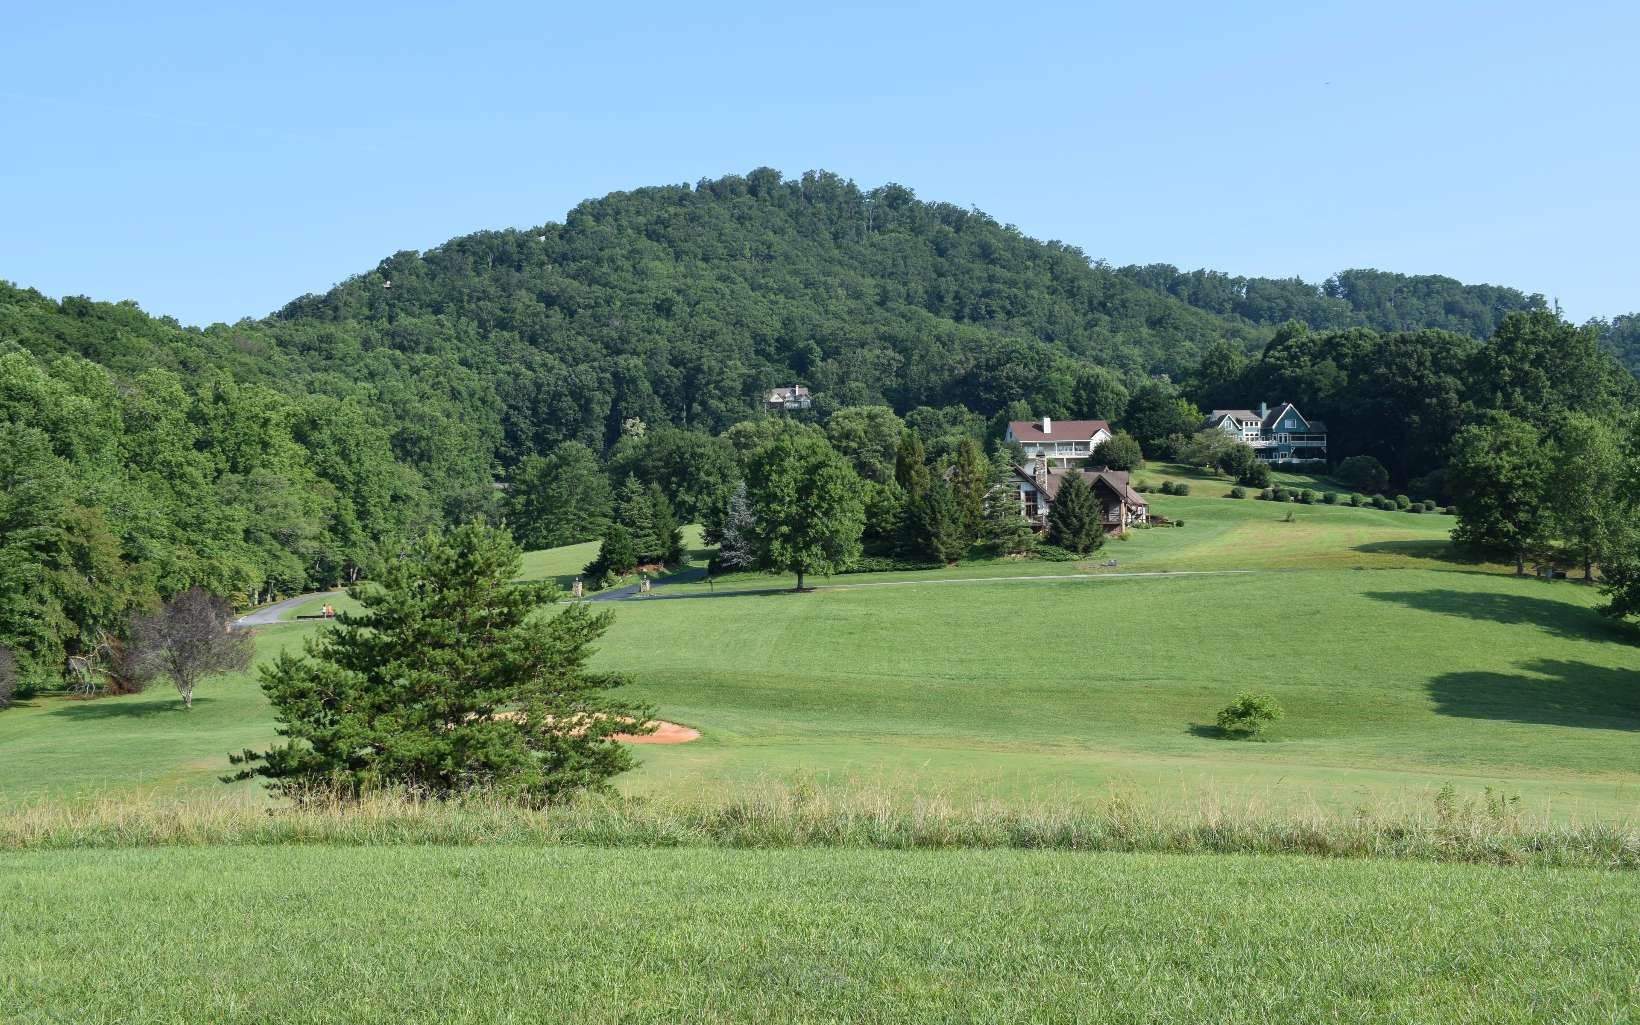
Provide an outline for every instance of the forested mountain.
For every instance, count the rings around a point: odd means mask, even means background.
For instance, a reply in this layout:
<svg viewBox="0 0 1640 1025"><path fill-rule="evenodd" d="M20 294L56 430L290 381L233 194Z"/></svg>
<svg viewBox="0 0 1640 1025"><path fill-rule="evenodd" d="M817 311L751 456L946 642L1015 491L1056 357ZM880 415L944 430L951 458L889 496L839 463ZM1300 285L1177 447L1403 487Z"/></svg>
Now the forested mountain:
<svg viewBox="0 0 1640 1025"><path fill-rule="evenodd" d="M977 211L921 201L900 185L865 190L823 171L788 180L768 168L689 186L647 188L580 203L560 224L463 236L425 253L403 252L323 293L301 297L266 319L191 329L132 305L62 299L0 283L0 639L38 670L115 629L130 608L195 583L242 600L371 573L422 525L495 510L495 482L549 474L639 476L692 516L713 501L733 471L707 437L762 415L766 388L801 382L815 393L814 422L845 408L887 407L855 421L918 426L940 454L999 414L1124 418L1151 444L1172 445L1199 405L1293 398L1404 478L1437 466L1452 424L1521 390L1486 354L1509 314L1536 376L1571 366L1592 391L1566 403L1601 408L1632 401L1632 381L1617 382L1584 351L1594 332L1633 366L1640 357L1634 316L1577 332L1542 310L1542 297L1444 279L1348 270L1320 286L1153 266L1113 269L1064 244L1036 241ZM1393 432L1372 426L1413 410Z"/></svg>
<svg viewBox="0 0 1640 1025"><path fill-rule="evenodd" d="M1454 279L1437 275L1412 276L1369 269L1344 270L1316 285L1299 278L1280 279L1234 276L1209 269L1183 272L1168 264L1120 267L1119 273L1138 284L1173 296L1197 308L1261 325L1277 325L1293 319L1318 330L1366 327L1385 332L1439 329L1483 339L1490 336L1503 316L1510 312L1547 309L1543 296L1492 285L1466 285Z"/></svg>

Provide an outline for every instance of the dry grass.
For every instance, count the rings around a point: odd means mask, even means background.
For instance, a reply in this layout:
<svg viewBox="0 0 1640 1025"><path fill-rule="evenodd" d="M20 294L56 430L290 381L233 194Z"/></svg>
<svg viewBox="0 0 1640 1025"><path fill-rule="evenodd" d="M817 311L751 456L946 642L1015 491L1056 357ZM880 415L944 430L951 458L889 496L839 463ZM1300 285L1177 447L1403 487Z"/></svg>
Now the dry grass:
<svg viewBox="0 0 1640 1025"><path fill-rule="evenodd" d="M1640 869L1640 830L1634 824L1555 822L1520 814L1512 803L1488 792L1465 799L1448 789L1426 806L1338 813L1319 808L1298 815L1205 796L1192 805L1151 803L1119 790L1083 809L901 794L866 788L819 789L805 784L770 783L721 799L655 801L595 795L546 811L525 810L480 796L444 804L405 794L378 794L353 804L318 795L299 806L254 808L237 799L124 800L31 805L0 813L0 850L290 844L375 845L433 844L463 846L507 844L630 847L712 847L742 849L835 848L902 850L1018 849L1105 852L1280 854L1625 869Z"/></svg>

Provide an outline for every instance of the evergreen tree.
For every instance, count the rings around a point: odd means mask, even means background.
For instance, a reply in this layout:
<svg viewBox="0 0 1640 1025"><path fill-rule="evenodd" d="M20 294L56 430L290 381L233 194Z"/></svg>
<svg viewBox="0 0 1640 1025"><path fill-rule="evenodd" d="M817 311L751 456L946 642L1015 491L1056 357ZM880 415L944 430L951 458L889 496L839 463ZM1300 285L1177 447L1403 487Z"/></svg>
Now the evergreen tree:
<svg viewBox="0 0 1640 1025"><path fill-rule="evenodd" d="M924 447L918 433L912 429L902 433L896 452L895 467L895 481L908 498L914 500L927 491L931 479Z"/></svg>
<svg viewBox="0 0 1640 1025"><path fill-rule="evenodd" d="M720 543L714 562L719 570L730 572L754 569L757 562L755 543L755 527L745 483L740 481L736 486L730 498L720 531Z"/></svg>
<svg viewBox="0 0 1640 1025"><path fill-rule="evenodd" d="M797 575L797 588L801 591L807 573L831 574L847 566L859 555L864 516L861 483L851 468L821 436L786 433L756 452L748 463L747 481L754 517L759 566L770 571L790 571Z"/></svg>
<svg viewBox="0 0 1640 1025"><path fill-rule="evenodd" d="M903 549L908 556L943 563L955 562L967 551L968 541L953 488L943 480L936 479L921 496L910 501L905 516Z"/></svg>
<svg viewBox="0 0 1640 1025"><path fill-rule="evenodd" d="M676 515L670 502L657 484L650 484L647 491L655 540L654 561L669 563L680 562L683 554L682 534Z"/></svg>
<svg viewBox="0 0 1640 1025"><path fill-rule="evenodd" d="M958 446L950 480L953 502L964 548L974 543L978 538L984 513L984 502L991 485L990 475L991 467L979 442L972 438L965 438Z"/></svg>
<svg viewBox="0 0 1640 1025"><path fill-rule="evenodd" d="M1029 550L1033 544L1034 536L1030 523L1024 518L1012 469L1005 461L996 461L992 467L991 487L986 495L979 542L998 555L1018 554Z"/></svg>
<svg viewBox="0 0 1640 1025"><path fill-rule="evenodd" d="M617 522L629 532L634 549L640 562L658 561L662 556L665 544L657 531L656 512L651 493L636 476L629 476L622 485L617 512Z"/></svg>
<svg viewBox="0 0 1640 1025"><path fill-rule="evenodd" d="M583 570L585 575L594 580L601 580L609 576L623 576L633 571L638 563L639 557L630 532L618 523L611 523L605 529L597 556Z"/></svg>
<svg viewBox="0 0 1640 1025"><path fill-rule="evenodd" d="M1048 521L1048 535L1053 544L1079 555L1084 555L1098 549L1103 543L1103 530L1097 498L1080 472L1071 471L1066 473L1057 493L1050 506Z"/></svg>
<svg viewBox="0 0 1640 1025"><path fill-rule="evenodd" d="M548 617L540 614L558 595L550 582L516 582L522 553L505 532L477 523L427 537L385 568L379 582L350 589L364 611L339 615L337 625L308 639L302 657L284 651L261 675L285 741L263 752L246 751L232 759L244 767L233 779L264 777L275 791L299 798L318 791L355 796L379 787L408 787L439 799L477 788L531 806L543 806L584 788L602 788L610 777L632 766L631 756L612 737L648 729L649 709L611 700L606 692L624 682L620 677L586 670L591 644L605 632L613 617L584 604L573 604Z"/></svg>

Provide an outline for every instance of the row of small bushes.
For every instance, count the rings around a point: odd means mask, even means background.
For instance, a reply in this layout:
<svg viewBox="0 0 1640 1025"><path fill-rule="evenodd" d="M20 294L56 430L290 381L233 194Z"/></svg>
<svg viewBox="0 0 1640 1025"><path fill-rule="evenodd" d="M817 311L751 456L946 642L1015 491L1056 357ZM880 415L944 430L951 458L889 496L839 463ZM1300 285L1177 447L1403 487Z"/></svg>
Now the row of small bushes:
<svg viewBox="0 0 1640 1025"><path fill-rule="evenodd" d="M1157 493L1181 496L1188 496L1191 492L1189 483L1181 481L1164 481L1158 486L1154 486L1146 482L1141 482L1135 485L1134 490L1143 493Z"/></svg>
<svg viewBox="0 0 1640 1025"><path fill-rule="evenodd" d="M1331 492L1274 487L1264 489L1256 496L1257 500L1306 504L1346 505L1352 507L1369 507L1384 510L1398 510L1418 514L1443 512L1448 515L1457 515L1456 506L1441 507L1432 500L1414 501L1402 494L1391 498L1379 494L1368 497L1357 493L1347 495ZM1232 499L1245 499L1248 491L1236 485L1224 497Z"/></svg>

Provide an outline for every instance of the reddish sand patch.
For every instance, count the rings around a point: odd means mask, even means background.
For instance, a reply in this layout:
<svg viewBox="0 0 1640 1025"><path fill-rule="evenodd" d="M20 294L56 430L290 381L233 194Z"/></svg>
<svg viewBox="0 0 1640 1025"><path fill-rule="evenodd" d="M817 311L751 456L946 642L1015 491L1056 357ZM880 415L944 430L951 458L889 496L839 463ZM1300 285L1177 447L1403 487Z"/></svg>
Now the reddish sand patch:
<svg viewBox="0 0 1640 1025"><path fill-rule="evenodd" d="M613 734L612 739L622 742L636 744L678 744L690 742L700 737L699 731L679 724L661 720L651 720L646 724L656 728L650 733L637 735L622 733ZM519 711L503 711L494 714L492 718L523 721L525 715Z"/></svg>
<svg viewBox="0 0 1640 1025"><path fill-rule="evenodd" d="M641 735L615 734L614 739L624 742L636 744L680 744L699 739L700 731L670 722L655 720L649 723L657 728L653 733Z"/></svg>

